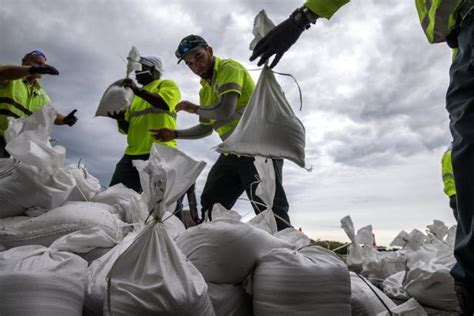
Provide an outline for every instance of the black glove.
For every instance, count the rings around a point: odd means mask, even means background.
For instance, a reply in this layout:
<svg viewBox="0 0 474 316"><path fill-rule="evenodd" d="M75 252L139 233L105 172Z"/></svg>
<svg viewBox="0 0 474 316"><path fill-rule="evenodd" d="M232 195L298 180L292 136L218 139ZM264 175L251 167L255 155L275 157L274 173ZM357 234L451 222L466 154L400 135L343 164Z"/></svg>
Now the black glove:
<svg viewBox="0 0 474 316"><path fill-rule="evenodd" d="M44 74L55 75L59 75L59 71L55 68L49 65L44 64L46 65L36 66L31 66L29 69L29 73L32 74Z"/></svg>
<svg viewBox="0 0 474 316"><path fill-rule="evenodd" d="M78 121L78 118L74 115L77 111L77 109L74 109L73 111L68 114L68 115L64 117L63 122L63 123L67 125L72 126Z"/></svg>
<svg viewBox="0 0 474 316"><path fill-rule="evenodd" d="M129 88L135 93L140 89L132 79L131 79L128 78L123 80L123 86Z"/></svg>
<svg viewBox="0 0 474 316"><path fill-rule="evenodd" d="M250 58L250 62L261 56L257 66L264 64L273 54L275 56L270 66L271 69L278 64L283 55L297 40L305 29L309 28L310 23L301 8L294 11L290 16L290 17L278 25L273 29L262 39L258 42L254 49L253 53Z"/></svg>
<svg viewBox="0 0 474 316"><path fill-rule="evenodd" d="M107 112L108 117L112 118L118 121L125 121L125 112L127 111L123 110L125 111L113 112Z"/></svg>

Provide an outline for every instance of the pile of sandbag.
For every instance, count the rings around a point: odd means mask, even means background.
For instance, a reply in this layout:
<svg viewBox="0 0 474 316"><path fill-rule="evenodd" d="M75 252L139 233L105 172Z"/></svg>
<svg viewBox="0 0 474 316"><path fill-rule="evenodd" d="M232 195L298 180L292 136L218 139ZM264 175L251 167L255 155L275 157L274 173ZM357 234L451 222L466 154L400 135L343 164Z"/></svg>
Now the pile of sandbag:
<svg viewBox="0 0 474 316"><path fill-rule="evenodd" d="M408 233L404 231L399 233L390 245L399 248L398 250L381 252L374 247L374 239L371 225L364 227L355 232L354 226L350 217L346 216L341 221L342 226L352 243L349 247L347 262L351 270L357 271L368 278L371 282L380 287L390 297L400 300L407 300L412 298L424 305L439 309L453 311L457 309L457 302L454 287L454 280L450 274L451 269L455 263L453 252L456 226L449 228L442 222L434 219L433 224L427 226L427 234L415 229Z"/></svg>

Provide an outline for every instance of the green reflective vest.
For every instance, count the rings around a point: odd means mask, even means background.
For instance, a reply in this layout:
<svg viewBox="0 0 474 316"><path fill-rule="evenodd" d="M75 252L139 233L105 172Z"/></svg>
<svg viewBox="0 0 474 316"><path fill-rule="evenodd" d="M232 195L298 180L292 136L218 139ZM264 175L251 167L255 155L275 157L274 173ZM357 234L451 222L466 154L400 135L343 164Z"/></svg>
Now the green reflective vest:
<svg viewBox="0 0 474 316"><path fill-rule="evenodd" d="M455 184L453 171L452 167L451 156L451 147L449 147L443 155L442 160L442 177L444 185L444 191L448 197L450 197L456 194Z"/></svg>
<svg viewBox="0 0 474 316"><path fill-rule="evenodd" d="M456 25L458 11L464 0L415 0L417 10L422 27L427 38L430 43L444 42ZM303 5L320 16L328 19L342 6L349 2L349 0L307 0Z"/></svg>
<svg viewBox="0 0 474 316"><path fill-rule="evenodd" d="M39 85L38 81L32 86L23 79L16 80L12 80L3 82L0 82L0 135L3 135L8 126L8 121L7 117L21 118L25 118L29 116L34 112L41 109L45 104L50 103L50 99L43 88Z"/></svg>
<svg viewBox="0 0 474 316"><path fill-rule="evenodd" d="M209 120L200 118L200 124L207 125L212 125L213 129L217 132L223 141L231 134L238 124L245 108L254 90L255 86L254 82L248 71L242 65L236 61L231 59L222 59L216 56L211 84L204 80L200 81L202 87L199 93L200 99L200 106L204 108L210 108L226 93L233 92L238 93L240 97L237 102L235 114L229 120L223 121Z"/></svg>
<svg viewBox="0 0 474 316"><path fill-rule="evenodd" d="M463 0L416 0L416 6L421 24L427 38L430 43L437 43L446 41L446 38L456 25L457 16L458 10L463 2Z"/></svg>
<svg viewBox="0 0 474 316"><path fill-rule="evenodd" d="M165 142L156 141L150 134L149 129L163 128L176 129L176 115L175 108L181 97L180 91L176 83L170 80L156 80L142 87L143 89L151 93L159 94L169 107L169 111L156 108L151 105L140 97L135 96L130 106L125 113L125 118L129 123L129 128L127 133L119 129L120 133L127 134L127 147L124 154L133 155L141 155L150 153L152 146L154 142L171 147L176 147L176 140Z"/></svg>
<svg viewBox="0 0 474 316"><path fill-rule="evenodd" d="M330 19L333 14L341 7L349 2L349 0L307 0L304 4L305 8L306 7L319 16L328 19Z"/></svg>

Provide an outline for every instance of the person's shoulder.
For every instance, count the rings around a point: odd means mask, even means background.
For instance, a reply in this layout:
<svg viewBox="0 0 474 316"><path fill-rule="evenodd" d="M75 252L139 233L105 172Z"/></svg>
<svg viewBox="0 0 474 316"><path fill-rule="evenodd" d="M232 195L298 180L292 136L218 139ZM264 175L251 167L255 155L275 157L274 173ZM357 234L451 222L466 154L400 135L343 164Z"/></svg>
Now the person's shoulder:
<svg viewBox="0 0 474 316"><path fill-rule="evenodd" d="M161 88L179 88L178 83L177 85L176 81L168 79L162 79L159 84L158 87Z"/></svg>

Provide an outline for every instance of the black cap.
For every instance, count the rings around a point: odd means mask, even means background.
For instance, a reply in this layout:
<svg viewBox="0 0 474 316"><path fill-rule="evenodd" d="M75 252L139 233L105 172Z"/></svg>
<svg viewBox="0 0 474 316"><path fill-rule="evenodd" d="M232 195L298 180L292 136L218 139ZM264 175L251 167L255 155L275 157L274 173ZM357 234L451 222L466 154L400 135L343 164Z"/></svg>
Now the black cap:
<svg viewBox="0 0 474 316"><path fill-rule="evenodd" d="M175 50L175 55L178 59L178 64L182 60L185 55L199 48L203 47L207 47L209 46L205 40L201 37L197 35L189 35L187 36L181 40L176 51Z"/></svg>

